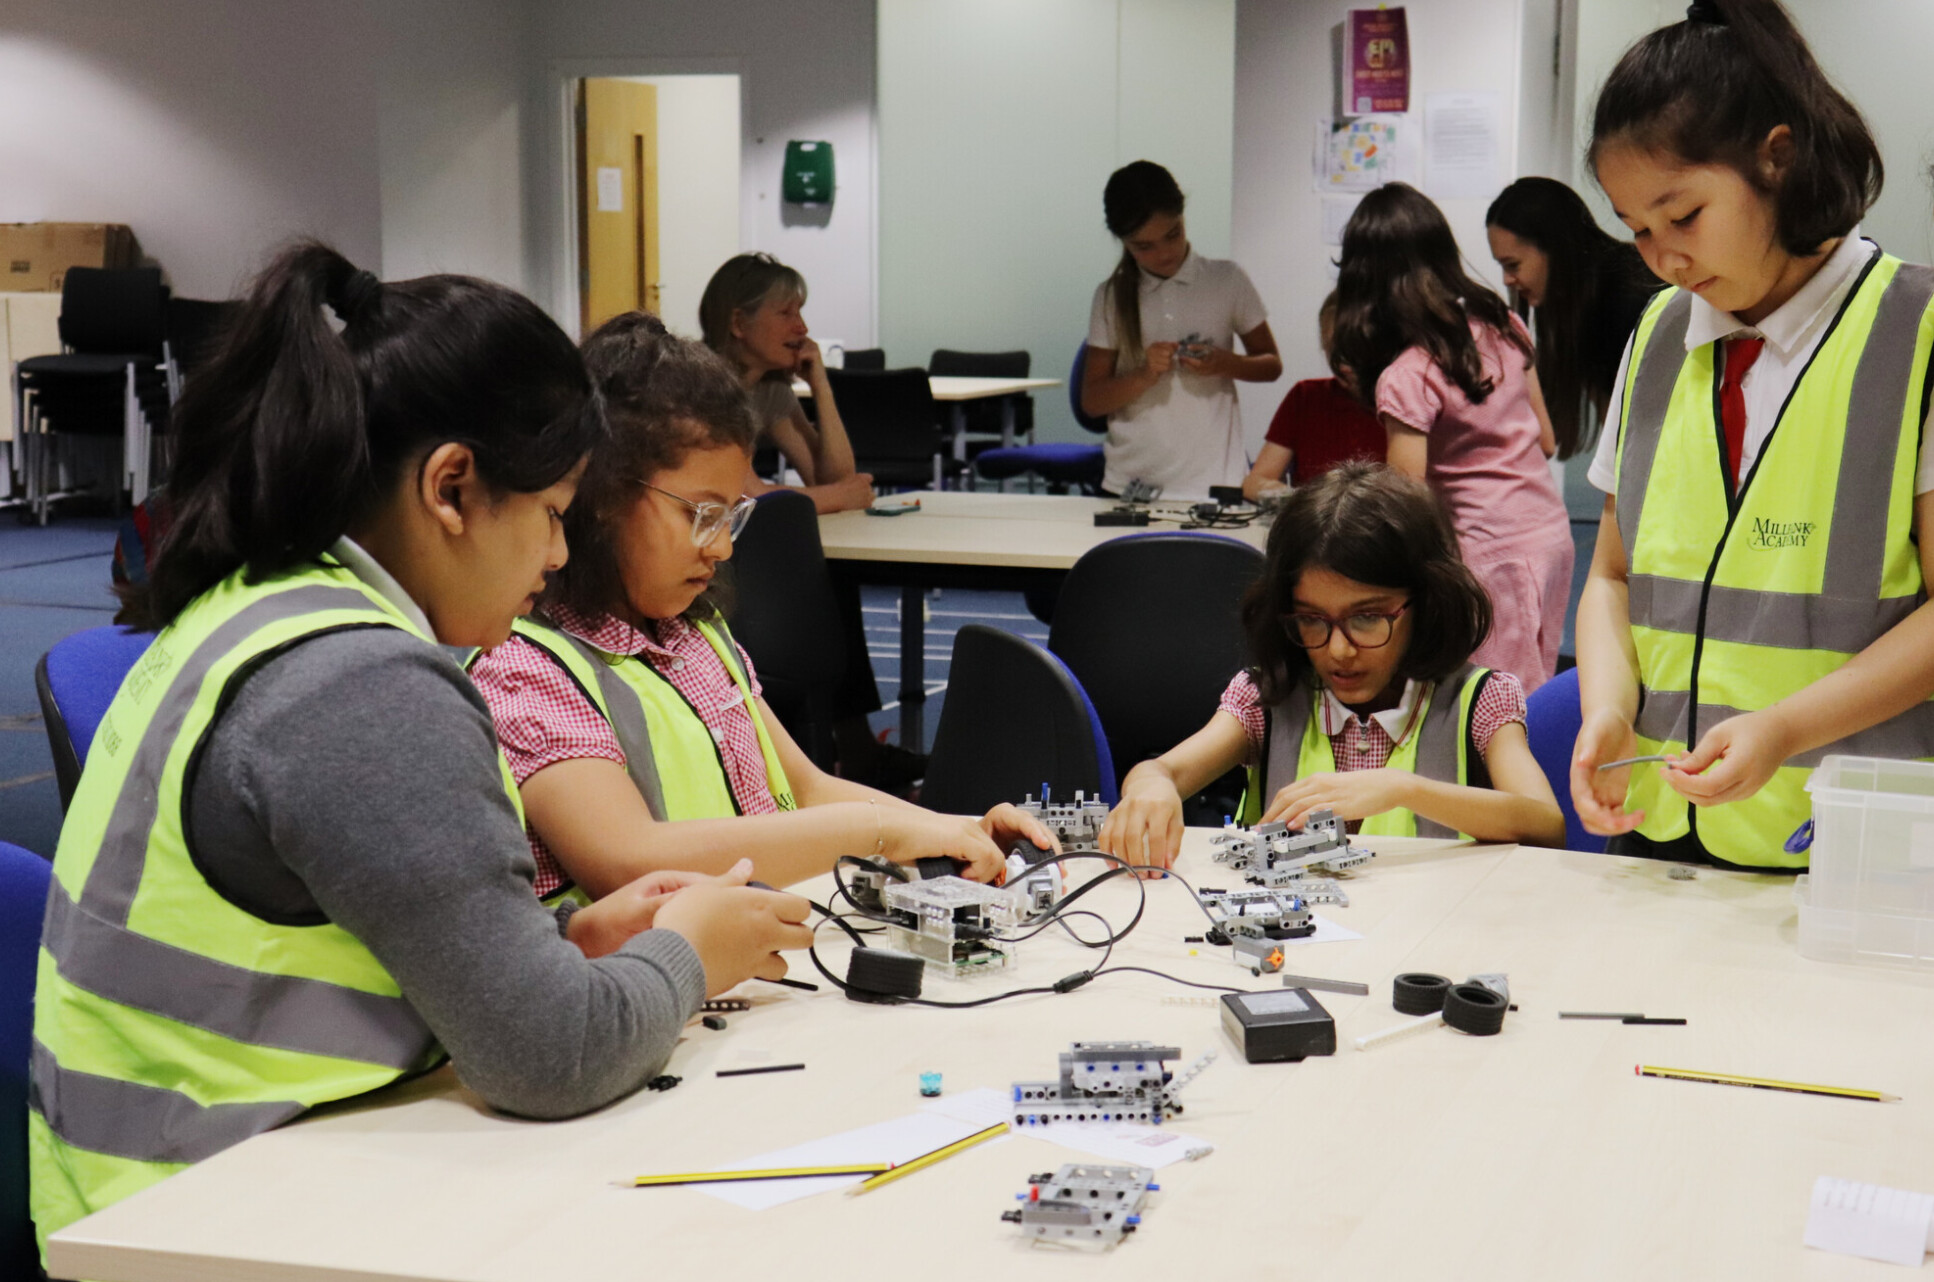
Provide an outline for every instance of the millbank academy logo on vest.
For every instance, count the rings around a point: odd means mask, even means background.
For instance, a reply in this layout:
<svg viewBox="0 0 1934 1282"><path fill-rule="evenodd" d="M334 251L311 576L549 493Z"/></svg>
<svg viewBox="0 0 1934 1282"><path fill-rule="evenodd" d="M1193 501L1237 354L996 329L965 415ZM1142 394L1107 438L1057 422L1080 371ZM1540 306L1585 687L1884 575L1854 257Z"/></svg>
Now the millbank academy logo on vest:
<svg viewBox="0 0 1934 1282"><path fill-rule="evenodd" d="M1775 550L1787 548L1804 548L1818 525L1813 521L1775 521L1754 517L1748 546L1754 550Z"/></svg>

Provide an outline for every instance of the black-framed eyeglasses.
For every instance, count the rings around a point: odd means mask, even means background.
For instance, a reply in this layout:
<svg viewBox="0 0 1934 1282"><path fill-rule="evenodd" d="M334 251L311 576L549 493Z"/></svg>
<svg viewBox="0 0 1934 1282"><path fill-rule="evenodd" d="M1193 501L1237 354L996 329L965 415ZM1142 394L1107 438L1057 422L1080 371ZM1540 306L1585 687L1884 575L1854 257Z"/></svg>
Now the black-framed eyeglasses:
<svg viewBox="0 0 1934 1282"><path fill-rule="evenodd" d="M1358 612L1340 619L1317 613L1298 613L1282 616L1286 633L1296 644L1306 649L1320 649L1329 643L1334 629L1340 626L1349 642L1358 649L1375 649L1388 644L1393 634L1395 622L1410 607L1408 601L1392 612Z"/></svg>
<svg viewBox="0 0 1934 1282"><path fill-rule="evenodd" d="M756 499L743 495L730 505L714 501L696 502L644 481L645 488L671 499L689 509L692 514L691 538L694 546L703 547L711 543L724 528L731 539L736 540L747 525L756 507Z"/></svg>

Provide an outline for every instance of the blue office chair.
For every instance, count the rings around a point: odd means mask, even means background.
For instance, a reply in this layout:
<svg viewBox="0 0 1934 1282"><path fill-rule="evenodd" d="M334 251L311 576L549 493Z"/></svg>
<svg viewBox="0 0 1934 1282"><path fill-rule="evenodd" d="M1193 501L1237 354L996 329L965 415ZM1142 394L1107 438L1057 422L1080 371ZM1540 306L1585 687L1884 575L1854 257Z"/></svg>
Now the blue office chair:
<svg viewBox="0 0 1934 1282"><path fill-rule="evenodd" d="M1071 367L1068 384L1072 412L1078 425L1093 434L1104 435L1108 432L1108 421L1106 417L1087 414L1082 407L1081 393L1084 380L1088 348L1085 342L1078 348Z"/></svg>
<svg viewBox="0 0 1934 1282"><path fill-rule="evenodd" d="M103 626L74 633L56 643L39 661L35 670L36 687L52 754L63 813L68 808L99 723L126 676L154 639L154 634L129 630L116 626Z"/></svg>
<svg viewBox="0 0 1934 1282"><path fill-rule="evenodd" d="M46 859L20 847L0 842L0 1278L35 1279L41 1277L34 1231L29 1215L26 1128L28 1082L36 967L51 866Z"/></svg>
<svg viewBox="0 0 1934 1282"><path fill-rule="evenodd" d="M1079 681L1056 656L1023 637L981 624L968 624L956 633L948 686L920 799L924 806L947 813L980 814L1002 801L1018 802L1047 785L1055 798L1070 799L1077 789L1113 805L1118 798L1112 762L1102 724Z"/></svg>
<svg viewBox="0 0 1934 1282"><path fill-rule="evenodd" d="M975 468L983 478L1000 481L1030 472L1043 478L1054 493L1065 493L1072 487L1088 494L1098 493L1104 475L1104 451L1100 445L1066 442L1047 442L984 450L975 457ZM1081 392L1087 349L1085 342L1077 349L1068 380L1070 406L1078 424L1090 432L1106 434L1107 419L1085 415L1081 407Z"/></svg>
<svg viewBox="0 0 1934 1282"><path fill-rule="evenodd" d="M1527 735L1533 755L1546 776L1565 819L1567 849L1602 854L1608 839L1586 832L1572 802L1570 787L1570 760L1582 722L1577 669L1560 672L1527 697Z"/></svg>

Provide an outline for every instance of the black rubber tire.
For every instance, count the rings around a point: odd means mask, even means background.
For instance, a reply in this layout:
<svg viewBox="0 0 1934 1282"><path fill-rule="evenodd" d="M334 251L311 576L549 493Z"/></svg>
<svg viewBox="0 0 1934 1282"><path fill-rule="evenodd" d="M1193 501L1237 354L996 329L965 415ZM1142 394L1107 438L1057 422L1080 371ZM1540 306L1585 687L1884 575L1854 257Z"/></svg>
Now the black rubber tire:
<svg viewBox="0 0 1934 1282"><path fill-rule="evenodd" d="M1443 1010L1451 982L1446 976L1424 973L1407 973L1396 976L1393 985L1393 1007L1400 1013L1410 1015L1427 1015Z"/></svg>
<svg viewBox="0 0 1934 1282"><path fill-rule="evenodd" d="M1446 996L1443 1008L1444 1021L1449 1027L1474 1036L1488 1036L1500 1033L1508 1004L1502 996L1481 984L1465 983L1452 986Z"/></svg>

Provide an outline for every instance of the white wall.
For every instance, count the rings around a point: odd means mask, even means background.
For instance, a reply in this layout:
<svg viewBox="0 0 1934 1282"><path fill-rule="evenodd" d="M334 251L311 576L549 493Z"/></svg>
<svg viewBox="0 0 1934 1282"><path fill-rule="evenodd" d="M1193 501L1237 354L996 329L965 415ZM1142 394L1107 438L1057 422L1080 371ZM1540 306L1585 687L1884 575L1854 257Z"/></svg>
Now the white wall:
<svg viewBox="0 0 1934 1282"><path fill-rule="evenodd" d="M740 251L741 169L741 86L737 75L630 77L657 87L660 298L661 317L674 332L699 337L697 308L705 286L717 265Z"/></svg>
<svg viewBox="0 0 1934 1282"><path fill-rule="evenodd" d="M1317 338L1316 310L1334 281L1335 247L1323 244L1321 198L1313 189L1309 162L1315 120L1334 109L1331 31L1345 18L1349 0L1237 0L1233 256L1249 271L1269 309L1287 371L1282 382L1242 403L1250 449L1255 450L1287 385L1327 373ZM1411 49L1413 118L1420 129L1425 96L1436 91L1497 91L1503 104L1499 189L1511 179L1519 150L1517 104L1525 58L1520 40L1520 0L1411 0L1405 5ZM1501 277L1487 250L1482 221L1490 196L1440 200L1472 274L1501 290Z"/></svg>
<svg viewBox="0 0 1934 1282"><path fill-rule="evenodd" d="M298 232L326 237L357 261L376 265L380 251L377 21L365 0L317 0L267 6L245 0L175 0L167 5L78 3L73 0L8 0L0 28L0 222L51 220L128 223L183 296L226 297L274 245Z"/></svg>
<svg viewBox="0 0 1934 1282"><path fill-rule="evenodd" d="M1189 197L1187 216L1191 241L1206 255L1229 254L1235 0L881 0L879 36L880 188L880 337L892 365L924 365L935 348L1031 351L1036 375L1063 378L1086 333L1091 296L1121 253L1103 225L1101 193L1111 170L1141 157L1168 165ZM1050 440L1085 436L1073 423L1064 393L1036 396L1036 431Z"/></svg>
<svg viewBox="0 0 1934 1282"><path fill-rule="evenodd" d="M1790 12L1826 73L1862 111L1879 142L1888 178L1882 196L1863 224L1863 230L1889 250L1911 261L1934 261L1934 194L1927 171L1934 158L1934 97L1927 93L1926 51L1934 46L1934 6L1885 0L1785 0ZM1582 151L1598 89L1627 46L1652 28L1683 18L1683 7L1665 0L1576 0L1580 13L1576 116L1580 141L1575 172L1578 188L1589 193L1607 227L1624 235L1583 166Z"/></svg>
<svg viewBox="0 0 1934 1282"><path fill-rule="evenodd" d="M526 132L532 179L527 185L528 248L532 294L573 327L576 308L570 246L571 212L564 85L575 77L728 72L742 76L742 160L740 245L770 252L802 272L811 286L807 317L815 333L862 347L874 341L875 261L873 98L874 0L816 0L810 4L744 0L729 5L659 0L532 0L530 122ZM787 139L826 140L835 146L837 192L830 211L801 214L780 202L780 168Z"/></svg>

